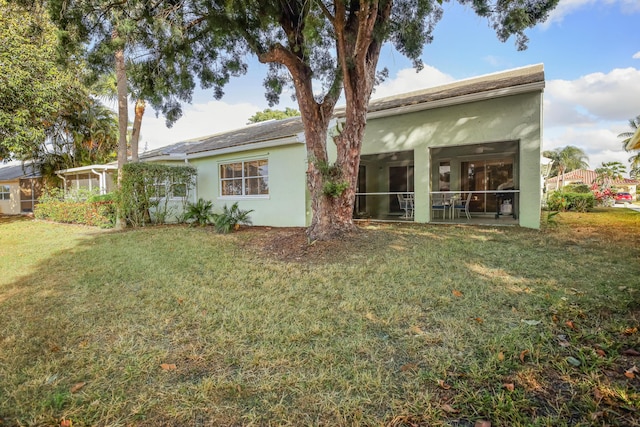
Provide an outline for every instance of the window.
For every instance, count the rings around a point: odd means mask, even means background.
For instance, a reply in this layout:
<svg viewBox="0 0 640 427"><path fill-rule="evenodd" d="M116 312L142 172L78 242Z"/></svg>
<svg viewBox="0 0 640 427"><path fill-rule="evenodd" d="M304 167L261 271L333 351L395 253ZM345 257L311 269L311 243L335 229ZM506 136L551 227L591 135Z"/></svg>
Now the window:
<svg viewBox="0 0 640 427"><path fill-rule="evenodd" d="M220 164L220 184L221 190L220 194L223 196L261 196L269 194L268 177L268 160L255 160L251 161L245 161L233 163Z"/></svg>
<svg viewBox="0 0 640 427"><path fill-rule="evenodd" d="M11 196L10 190L10 186L6 185L0 185L0 200L10 200Z"/></svg>
<svg viewBox="0 0 640 427"><path fill-rule="evenodd" d="M172 198L183 198L187 197L187 186L185 183L177 182L169 183L171 182L156 182L154 185L154 189L155 193L153 197L159 198L163 198L167 197Z"/></svg>

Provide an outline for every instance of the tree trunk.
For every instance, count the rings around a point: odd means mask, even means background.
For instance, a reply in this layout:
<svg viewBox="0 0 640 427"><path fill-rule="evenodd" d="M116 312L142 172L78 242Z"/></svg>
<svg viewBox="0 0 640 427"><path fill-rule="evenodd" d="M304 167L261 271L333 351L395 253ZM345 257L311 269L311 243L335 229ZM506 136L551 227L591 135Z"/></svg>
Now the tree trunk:
<svg viewBox="0 0 640 427"><path fill-rule="evenodd" d="M123 168L127 161L127 138L128 116L127 93L127 86L124 49L122 48L115 51L115 64L117 83L118 109L119 135L118 153L117 157L118 163L118 178L117 187L120 191L123 177ZM122 211L119 208L116 217L116 229L123 229L126 225L126 221L124 220ZM119 36L115 30L112 35L113 40Z"/></svg>
<svg viewBox="0 0 640 427"><path fill-rule="evenodd" d="M145 112L146 104L143 99L137 99L135 105L135 113L132 132L131 137L131 162L139 162L138 154L139 146L139 141L141 126L142 118Z"/></svg>

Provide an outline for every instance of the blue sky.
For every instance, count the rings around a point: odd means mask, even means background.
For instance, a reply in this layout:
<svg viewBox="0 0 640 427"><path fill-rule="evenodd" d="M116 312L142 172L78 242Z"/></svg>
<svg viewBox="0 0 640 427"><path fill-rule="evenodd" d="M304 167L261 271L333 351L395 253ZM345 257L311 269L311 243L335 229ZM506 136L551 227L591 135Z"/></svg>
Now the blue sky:
<svg viewBox="0 0 640 427"><path fill-rule="evenodd" d="M389 79L376 89L374 98L416 90L453 81L539 63L544 63L546 80L543 149L574 145L581 147L588 155L591 168L596 168L604 161L620 161L626 165L629 154L622 150L618 134L630 130L628 120L640 114L640 0L562 0L547 22L527 32L530 40L527 51L517 51L513 38L501 44L487 21L455 2L445 4L444 16L436 28L433 43L425 46L422 57L426 68L417 74L407 59L389 46L383 48L378 68L386 67L390 70ZM225 90L225 98L215 102L211 92L199 91L194 95L193 104L184 106L185 115L170 129L166 129L162 118L149 111L145 116L142 127L141 147L154 148L183 140L241 127L252 114L267 107L262 84L265 74L265 66L251 60L249 73L232 81ZM287 95L283 95L279 108L298 107Z"/></svg>

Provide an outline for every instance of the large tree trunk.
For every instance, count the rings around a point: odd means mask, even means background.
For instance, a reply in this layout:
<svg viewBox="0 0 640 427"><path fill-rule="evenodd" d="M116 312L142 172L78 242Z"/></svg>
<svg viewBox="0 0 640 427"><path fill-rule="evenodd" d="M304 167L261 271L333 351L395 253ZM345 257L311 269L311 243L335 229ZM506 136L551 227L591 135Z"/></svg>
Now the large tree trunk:
<svg viewBox="0 0 640 427"><path fill-rule="evenodd" d="M138 162L139 160L138 154L139 146L139 139L141 130L141 126L142 118L144 114L146 107L146 102L142 99L137 99L135 105L135 113L132 132L130 146L131 144L131 162Z"/></svg>
<svg viewBox="0 0 640 427"><path fill-rule="evenodd" d="M119 135L118 153L117 157L118 163L118 178L117 187L120 191L123 175L123 170L124 166L127 162L127 138L128 116L127 93L127 86L124 49L118 49L115 53L115 64L117 83L118 109ZM117 211L116 218L116 229L121 229L125 227L126 223L120 210ZM115 30L111 36L115 39L119 36Z"/></svg>

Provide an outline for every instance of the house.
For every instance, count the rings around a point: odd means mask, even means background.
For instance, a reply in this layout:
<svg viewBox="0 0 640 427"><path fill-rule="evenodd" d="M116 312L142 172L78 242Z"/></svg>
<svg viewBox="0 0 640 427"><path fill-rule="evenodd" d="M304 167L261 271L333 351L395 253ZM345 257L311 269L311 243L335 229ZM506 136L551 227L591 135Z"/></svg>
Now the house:
<svg viewBox="0 0 640 427"><path fill-rule="evenodd" d="M579 184L585 184L590 186L597 182L597 174L594 170L578 169L573 171L567 172L564 175L548 178L545 183L547 192L562 188L563 186ZM635 200L636 198L637 187L640 182L636 180L627 178L622 178L611 183L612 188L621 192L629 192Z"/></svg>
<svg viewBox="0 0 640 427"><path fill-rule="evenodd" d="M0 214L11 214L32 213L38 199L41 195L43 186L41 176L34 164L30 162L19 163L14 162L0 166Z"/></svg>
<svg viewBox="0 0 640 427"><path fill-rule="evenodd" d="M354 216L380 220L405 220L419 222L468 222L518 224L525 227L539 228L540 206L540 158L544 72L541 64L456 82L447 85L371 101L367 117L367 127L363 142L355 211ZM252 209L251 218L255 225L282 226L307 226L311 220L310 196L306 186L307 158L303 126L300 117L259 123L240 129L185 141L142 154L141 161L155 161L170 164L189 164L197 169L196 188L190 197L212 200L216 209L238 202L241 209ZM439 212L434 209L436 199L447 199L447 208ZM344 107L335 111L336 130L345 115ZM73 171L60 171L64 176ZM459 214L464 210L466 215L458 218ZM329 142L329 150L336 148Z"/></svg>

